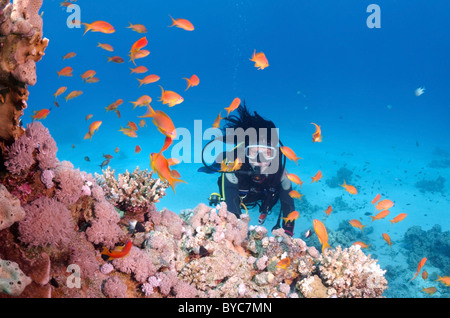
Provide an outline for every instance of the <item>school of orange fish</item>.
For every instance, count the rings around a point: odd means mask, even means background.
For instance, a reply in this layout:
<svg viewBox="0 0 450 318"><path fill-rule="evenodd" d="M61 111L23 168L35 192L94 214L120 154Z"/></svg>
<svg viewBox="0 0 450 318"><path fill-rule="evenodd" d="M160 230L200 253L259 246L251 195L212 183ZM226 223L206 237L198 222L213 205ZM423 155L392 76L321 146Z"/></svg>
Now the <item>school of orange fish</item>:
<svg viewBox="0 0 450 318"><path fill-rule="evenodd" d="M144 118L152 118L154 124L165 137L164 143L160 151L150 153L150 165L161 180L168 182L175 192L175 185L183 181L179 173L170 167L180 162L173 158L166 159L162 153L170 147L176 135L176 129L170 117L161 110L154 110L150 104L153 100L149 95L143 95L138 100L131 102L134 108L147 106L147 112L140 117L139 127L146 126ZM130 69L132 74L142 74L149 71L145 66L137 66L136 61L148 56L150 52L144 49L148 44L148 39L144 36L132 44L129 54L130 60L135 67ZM394 206L394 202L389 199L380 200L382 195L378 194L371 202L375 207L376 215L371 216L372 222L386 218L390 213L389 209ZM91 23L82 23L85 28L84 36L88 31L109 34L115 33L115 28L106 21L95 21ZM171 107L181 104L184 100L182 96L173 91L165 90L160 85L161 91L160 102ZM313 219L313 227L322 247L322 252L327 248L331 247L328 242L328 235L324 223L317 219ZM240 106L241 100L237 97L232 100L231 105L223 109L228 113L223 118L221 110L211 126L219 129L221 119L227 117ZM254 51L250 60L258 70L263 70L270 65L264 53ZM180 18L174 19L169 15L172 23L169 27L174 26L187 31L194 31L194 26L189 20ZM238 157L234 162L222 162L220 171L229 172L239 170L242 164ZM118 130L129 137L136 138L138 128L134 121L128 121L128 127L122 127ZM298 160L303 158L296 155L293 149L283 145L280 149L284 156L298 165ZM101 126L102 121L96 120L90 124L84 139L91 139ZM96 83L100 81L96 76L95 70L88 70L81 75L82 80L88 83ZM187 83L186 91L191 88L199 85L201 80L195 74L183 78ZM139 86L151 84L159 81L161 77L155 74L151 74L139 80ZM321 126L315 123L311 123L315 128L312 138L312 142L322 142L322 135ZM106 107L106 111L114 111L120 119L119 107L124 101L120 99ZM33 120L46 119L51 109L41 109L32 115ZM146 33L147 29L143 24L130 24L127 28L139 33ZM350 195L358 195L357 187L348 184L343 180L342 186ZM304 183L295 173L287 173L287 178L300 187ZM73 68L68 66L57 72L58 76L73 76ZM65 96L66 102L83 94L83 91L73 90ZM292 211L283 221L292 222L300 217L299 211ZM363 231L365 226L357 219L351 219L348 224ZM390 220L391 225L406 219L407 213L401 213ZM106 57L108 62L124 64L124 59L119 56ZM278 263L277 267L284 269L290 265L290 260L287 256ZM122 250L113 252L106 251L102 252L112 258L120 257L124 254ZM54 94L56 106L60 107L55 99L67 91L67 87L61 86ZM98 43L98 47L109 52L114 52L113 46L107 43ZM450 287L450 276L438 276L438 281ZM419 263L416 274L411 281L418 276L427 259L425 256ZM320 169L312 178L311 183L316 183L323 177ZM301 200L302 194L293 189L289 194L293 198ZM382 237L390 247L394 244L387 233L382 233ZM436 292L436 287L428 287L421 291L431 295ZM63 61L77 56L75 52L70 52L63 56ZM369 250L369 245L359 241L353 243ZM333 210L331 205L325 210L326 218L330 216ZM425 269L422 274L424 281L429 276ZM60 4L66 7L72 3L67 1ZM141 149L138 144L135 149L136 153L140 153ZM86 122L94 116L89 113L86 117ZM117 146L115 152L120 151ZM124 249L126 255L127 248Z"/></svg>

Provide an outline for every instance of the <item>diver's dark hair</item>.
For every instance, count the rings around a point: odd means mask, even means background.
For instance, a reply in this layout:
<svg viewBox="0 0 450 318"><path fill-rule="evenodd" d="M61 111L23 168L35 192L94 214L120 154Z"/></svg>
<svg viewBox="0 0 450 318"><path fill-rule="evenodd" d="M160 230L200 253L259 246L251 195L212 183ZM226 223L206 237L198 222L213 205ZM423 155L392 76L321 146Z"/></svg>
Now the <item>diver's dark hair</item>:
<svg viewBox="0 0 450 318"><path fill-rule="evenodd" d="M250 112L246 106L244 101L243 106L241 103L237 110L238 115L234 115L224 118L225 123L222 129L222 134L226 137L228 128L235 129L242 128L244 131L250 128L254 128L258 135L260 128L266 128L267 134L268 144L273 139L278 139L278 136L272 136L273 130L275 130L271 128L276 128L275 124L272 121L262 118L255 110L253 116ZM257 139L259 140L259 134Z"/></svg>

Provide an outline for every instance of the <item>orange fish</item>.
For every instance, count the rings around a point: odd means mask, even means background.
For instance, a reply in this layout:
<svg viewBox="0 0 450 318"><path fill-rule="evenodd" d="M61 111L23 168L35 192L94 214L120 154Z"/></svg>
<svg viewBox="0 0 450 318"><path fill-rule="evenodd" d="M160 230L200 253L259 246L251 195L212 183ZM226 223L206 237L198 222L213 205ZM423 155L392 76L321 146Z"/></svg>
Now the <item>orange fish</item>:
<svg viewBox="0 0 450 318"><path fill-rule="evenodd" d="M135 61L135 54L148 44L148 41L146 37L145 36L135 42L132 46L130 52L130 57L132 62L136 65L134 59Z"/></svg>
<svg viewBox="0 0 450 318"><path fill-rule="evenodd" d="M255 49L251 59L250 60L256 63L255 64L254 66L259 70L262 70L267 67L269 66L268 60L263 52L256 53L256 51Z"/></svg>
<svg viewBox="0 0 450 318"><path fill-rule="evenodd" d="M222 118L223 120L223 117L221 117L221 111L214 121L213 125L211 126L214 128L219 128L220 126L220 122Z"/></svg>
<svg viewBox="0 0 450 318"><path fill-rule="evenodd" d="M95 77L93 77L86 79L85 82L88 83L96 83L100 81L99 78Z"/></svg>
<svg viewBox="0 0 450 318"><path fill-rule="evenodd" d="M292 222L298 219L299 215L299 212L297 211L293 211L289 213L287 217L283 218L282 219L286 222L284 223Z"/></svg>
<svg viewBox="0 0 450 318"><path fill-rule="evenodd" d="M389 209L394 206L394 203L390 200L388 198L377 203L376 206L375 205L377 211L380 210L385 210Z"/></svg>
<svg viewBox="0 0 450 318"><path fill-rule="evenodd" d="M107 56L108 62L120 63L118 64L123 63L124 63L124 59L122 57L118 56L114 56L112 57L108 57Z"/></svg>
<svg viewBox="0 0 450 318"><path fill-rule="evenodd" d="M193 87L199 85L199 80L198 76L194 74L189 78L182 78L185 79L187 82L187 88L184 90L186 91L191 87Z"/></svg>
<svg viewBox="0 0 450 318"><path fill-rule="evenodd" d="M76 90L71 92L65 97L66 102L83 94L83 91L80 91Z"/></svg>
<svg viewBox="0 0 450 318"><path fill-rule="evenodd" d="M139 87L144 84L148 84L156 82L161 78L157 75L153 74L151 74L142 79L137 79L140 83Z"/></svg>
<svg viewBox="0 0 450 318"><path fill-rule="evenodd" d="M150 156L151 166L154 172L157 173L160 179L169 183L175 193L175 185L181 182L187 183L179 178L175 178L172 174L170 170L168 161L167 160L161 153L151 153Z"/></svg>
<svg viewBox="0 0 450 318"><path fill-rule="evenodd" d="M276 265L277 268L285 269L289 267L291 263L290 259L288 256L279 261Z"/></svg>
<svg viewBox="0 0 450 318"><path fill-rule="evenodd" d="M332 211L332 207L330 204L328 207L324 212L325 212L327 216L329 216L333 210Z"/></svg>
<svg viewBox="0 0 450 318"><path fill-rule="evenodd" d="M119 131L123 132L126 136L134 138L137 138L138 137L136 131L130 128L125 128L121 127L121 129Z"/></svg>
<svg viewBox="0 0 450 318"><path fill-rule="evenodd" d="M94 133L98 130L102 123L102 121L95 121L90 124L88 134L87 132L84 138L85 139L91 139Z"/></svg>
<svg viewBox="0 0 450 318"><path fill-rule="evenodd" d="M382 233L382 235L383 239L387 242L390 247L392 247L390 246L394 243L391 242L390 236L386 233Z"/></svg>
<svg viewBox="0 0 450 318"><path fill-rule="evenodd" d="M422 273L422 277L424 281L428 278L428 273L425 269Z"/></svg>
<svg viewBox="0 0 450 318"><path fill-rule="evenodd" d="M339 186L345 187L344 188L345 190L351 194L356 195L358 192L356 188L354 186L346 184L345 180L344 179L344 184Z"/></svg>
<svg viewBox="0 0 450 318"><path fill-rule="evenodd" d="M322 139L321 130L320 126L314 123L310 123L314 125L315 125L316 129L317 130L313 133L312 138L313 142L322 142Z"/></svg>
<svg viewBox="0 0 450 318"><path fill-rule="evenodd" d="M376 220L379 220L385 218L388 214L389 216L390 211L388 210L384 210L382 211L376 215L374 216L369 216L372 218L372 222Z"/></svg>
<svg viewBox="0 0 450 318"><path fill-rule="evenodd" d="M282 146L281 145L280 150L283 154L285 156L289 159L293 161L298 165L297 160L299 159L303 159L300 157L298 157L292 149L286 146Z"/></svg>
<svg viewBox="0 0 450 318"><path fill-rule="evenodd" d="M362 224L359 220L355 219L353 219L348 222L354 227L361 229L362 232L363 230L363 228L367 225L362 225Z"/></svg>
<svg viewBox="0 0 450 318"><path fill-rule="evenodd" d="M150 54L150 51L146 50L138 50L140 51L136 51L133 56L134 60L135 60L139 59L144 58ZM131 54L127 55L130 56L130 61L132 61L131 56Z"/></svg>
<svg viewBox="0 0 450 318"><path fill-rule="evenodd" d="M232 102L229 107L226 107L225 110L227 110L227 118L231 112L235 110L240 106L241 102L240 98L236 98L238 97L234 98Z"/></svg>
<svg viewBox="0 0 450 318"><path fill-rule="evenodd" d="M109 259L107 260L119 259L117 258L122 258L128 255L130 251L132 246L132 243L129 239L125 245L125 246L120 247L116 247L114 250L110 251L105 247L103 247L103 249L101 253L103 255L109 256Z"/></svg>
<svg viewBox="0 0 450 318"><path fill-rule="evenodd" d="M424 258L422 258L418 265L417 271L415 275L410 281L414 280L418 275L421 269L424 265L426 263L427 259L425 256Z"/></svg>
<svg viewBox="0 0 450 318"><path fill-rule="evenodd" d="M162 92L162 94L159 100L163 102L163 104L168 104L169 107L172 107L183 102L184 100L180 95L175 92L171 91L164 91L164 90L161 85L160 87Z"/></svg>
<svg viewBox="0 0 450 318"><path fill-rule="evenodd" d="M42 110L34 111L32 112L35 114L29 117L32 117L34 122L34 120L38 120L45 119L48 115L50 111L49 109L40 109Z"/></svg>
<svg viewBox="0 0 450 318"><path fill-rule="evenodd" d="M98 43L98 46L96 47L99 47L107 51L112 52L114 51L113 45L112 47L110 44L102 43Z"/></svg>
<svg viewBox="0 0 450 318"><path fill-rule="evenodd" d="M81 75L81 78L84 80L86 80L95 76L96 72L97 71L91 70L89 70L85 72Z"/></svg>
<svg viewBox="0 0 450 318"><path fill-rule="evenodd" d="M147 95L142 95L137 101L133 102L131 102L133 105L133 109L135 109L138 105L139 107L146 106L150 105L152 98L151 97Z"/></svg>
<svg viewBox="0 0 450 318"><path fill-rule="evenodd" d="M114 151L116 152L114 153L118 153L120 151L119 148L120 147L116 147Z"/></svg>
<svg viewBox="0 0 450 318"><path fill-rule="evenodd" d="M168 137L172 139L176 138L176 130L172 120L171 119L167 114L159 110L155 111L153 109L149 104L147 107L147 112L142 116L137 116L140 118L145 118L149 117L153 119L154 124L161 133Z"/></svg>
<svg viewBox="0 0 450 318"><path fill-rule="evenodd" d="M368 245L361 241L356 241L358 242L355 242L351 245L358 245L362 248L360 249L364 248L369 249L369 246L371 245Z"/></svg>
<svg viewBox="0 0 450 318"><path fill-rule="evenodd" d="M106 34L110 34L115 32L115 30L113 26L107 22L103 21L96 21L90 24L86 23L82 23L85 27L85 31L83 35L85 35L88 31L105 33Z"/></svg>
<svg viewBox="0 0 450 318"><path fill-rule="evenodd" d="M144 119L141 119L139 123L139 126L142 128L147 126L147 125Z"/></svg>
<svg viewBox="0 0 450 318"><path fill-rule="evenodd" d="M292 190L289 192L289 196L293 198L302 199L300 198L304 195L300 194L297 190Z"/></svg>
<svg viewBox="0 0 450 318"><path fill-rule="evenodd" d="M135 68L130 68L131 72L131 74L134 73L139 74L144 73L148 71L148 68L144 66L138 66Z"/></svg>
<svg viewBox="0 0 450 318"><path fill-rule="evenodd" d="M86 122L87 121L93 117L93 115L92 114L88 114L85 118Z"/></svg>
<svg viewBox="0 0 450 318"><path fill-rule="evenodd" d="M74 52L70 52L63 56L63 60L72 58L76 56L76 53Z"/></svg>
<svg viewBox="0 0 450 318"><path fill-rule="evenodd" d="M67 89L67 87L63 86L64 87L60 87L55 93L56 94L52 94L55 96L55 99L60 95L64 93Z"/></svg>
<svg viewBox="0 0 450 318"><path fill-rule="evenodd" d="M390 220L392 226L393 223L397 223L405 219L407 215L406 213L401 213L395 217L393 218L395 219Z"/></svg>
<svg viewBox="0 0 450 318"><path fill-rule="evenodd" d="M174 19L169 15L172 21L172 25L168 26L170 27L175 26L182 29L189 31L193 31L194 29L194 28L193 24L189 21L185 19Z"/></svg>
<svg viewBox="0 0 450 318"><path fill-rule="evenodd" d="M146 27L142 24L132 24L130 21L129 23L130 25L126 28L129 28L138 33L147 33L147 31Z"/></svg>
<svg viewBox="0 0 450 318"><path fill-rule="evenodd" d="M128 121L128 125L132 130L137 131L138 129L137 125L132 121Z"/></svg>
<svg viewBox="0 0 450 318"><path fill-rule="evenodd" d="M331 248L331 247L328 243L328 236L327 231L323 223L320 221L314 218L313 223L314 230L319 239L319 241L322 245L322 254L326 248Z"/></svg>
<svg viewBox="0 0 450 318"><path fill-rule="evenodd" d="M135 149L135 153L140 153L141 149L139 145L136 145Z"/></svg>
<svg viewBox="0 0 450 318"><path fill-rule="evenodd" d="M317 182L322 178L322 174L320 170L319 170L314 177L311 177L312 179L311 183Z"/></svg>
<svg viewBox="0 0 450 318"><path fill-rule="evenodd" d="M381 198L381 194L377 194L373 200L372 199L371 203L374 204Z"/></svg>
<svg viewBox="0 0 450 318"><path fill-rule="evenodd" d="M442 283L448 287L449 285L450 287L450 277L448 276L444 276L442 277L438 275L438 279L435 281L438 281Z"/></svg>
<svg viewBox="0 0 450 318"><path fill-rule="evenodd" d="M424 287L421 291L426 293L430 295L433 295L437 290L437 288L435 287L430 287L426 288Z"/></svg>
<svg viewBox="0 0 450 318"><path fill-rule="evenodd" d="M114 103L110 104L107 108L106 106L105 108L107 112L110 111L116 111L118 107L119 106L123 104L123 99L117 99Z"/></svg>
<svg viewBox="0 0 450 318"><path fill-rule="evenodd" d="M58 77L62 76L66 76L69 77L73 76L72 71L73 73L73 68L69 66L65 67L58 72L57 71Z"/></svg>
<svg viewBox="0 0 450 318"><path fill-rule="evenodd" d="M293 173L290 173L286 174L286 175L288 179L296 184L297 184L301 187L303 183L299 177Z"/></svg>

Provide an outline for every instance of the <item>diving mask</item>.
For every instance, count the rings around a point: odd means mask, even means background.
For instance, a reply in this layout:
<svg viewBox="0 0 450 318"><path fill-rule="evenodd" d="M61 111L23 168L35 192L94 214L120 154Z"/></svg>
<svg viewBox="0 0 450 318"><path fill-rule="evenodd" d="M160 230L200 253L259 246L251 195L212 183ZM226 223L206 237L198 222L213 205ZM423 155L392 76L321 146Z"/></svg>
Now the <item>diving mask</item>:
<svg viewBox="0 0 450 318"><path fill-rule="evenodd" d="M267 160L271 160L275 158L277 153L277 149L276 148L271 146L255 145L250 145L245 148L245 154L247 158L252 159L256 159L258 155L259 154L260 154Z"/></svg>

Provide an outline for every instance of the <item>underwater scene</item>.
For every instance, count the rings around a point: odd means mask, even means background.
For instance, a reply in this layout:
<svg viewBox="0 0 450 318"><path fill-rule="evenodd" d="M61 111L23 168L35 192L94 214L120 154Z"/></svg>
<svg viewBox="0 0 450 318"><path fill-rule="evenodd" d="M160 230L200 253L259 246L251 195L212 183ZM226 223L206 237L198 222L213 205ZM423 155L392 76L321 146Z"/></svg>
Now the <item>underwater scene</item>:
<svg viewBox="0 0 450 318"><path fill-rule="evenodd" d="M135 0L131 2L72 0L0 0L0 298L54 297L127 298L349 298L450 298L450 62L449 1L404 1L204 0Z"/></svg>

